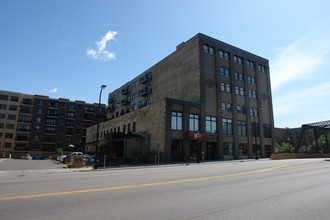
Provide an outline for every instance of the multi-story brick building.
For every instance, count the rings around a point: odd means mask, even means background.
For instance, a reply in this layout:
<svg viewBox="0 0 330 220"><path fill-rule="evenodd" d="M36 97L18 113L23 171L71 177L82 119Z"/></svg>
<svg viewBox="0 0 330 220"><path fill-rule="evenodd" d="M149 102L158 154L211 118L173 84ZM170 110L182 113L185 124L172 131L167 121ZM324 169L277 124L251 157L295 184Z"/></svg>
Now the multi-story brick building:
<svg viewBox="0 0 330 220"><path fill-rule="evenodd" d="M55 99L50 98L44 95L31 95L13 92L3 91L0 90L0 152L6 152L7 154L18 155L24 152L36 153L40 154L48 152L54 152L57 147L66 150L81 150L86 141L86 129L94 124L97 116L104 117L105 105L102 105L102 115L96 112L98 104L88 104L83 101L71 101L65 98ZM69 145L76 148L69 149Z"/></svg>
<svg viewBox="0 0 330 220"><path fill-rule="evenodd" d="M160 161L166 162L194 160L197 155L204 155L206 159L253 158L257 149L260 157L267 157L273 152L274 140L274 124L268 60L202 34L198 34L189 40L178 45L175 52L119 88L109 94L107 121L100 124L100 138L104 138L109 133L120 133L139 135L143 140L140 148L130 146L129 141L123 141L122 148L122 157L128 158L133 155L132 151L139 149L145 152L161 152ZM96 125L87 130L87 142L92 142L96 140Z"/></svg>

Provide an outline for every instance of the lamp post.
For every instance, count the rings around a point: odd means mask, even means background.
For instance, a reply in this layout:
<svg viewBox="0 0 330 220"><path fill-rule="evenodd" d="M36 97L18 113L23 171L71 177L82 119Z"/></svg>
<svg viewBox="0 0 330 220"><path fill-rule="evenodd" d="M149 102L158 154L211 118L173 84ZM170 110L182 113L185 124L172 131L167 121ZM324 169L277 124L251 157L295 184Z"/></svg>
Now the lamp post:
<svg viewBox="0 0 330 220"><path fill-rule="evenodd" d="M197 146L196 159L196 163L200 163L200 153L199 155L200 151L200 143L202 135L201 134L198 130L194 135L195 140L197 140Z"/></svg>
<svg viewBox="0 0 330 220"><path fill-rule="evenodd" d="M97 125L96 142L95 154L94 163L94 169L98 169L98 153L99 137L99 126L100 118L99 120L100 114L101 98L102 90L106 88L106 85L102 85L101 88L99 96L98 109L97 116L98 114L97 121Z"/></svg>

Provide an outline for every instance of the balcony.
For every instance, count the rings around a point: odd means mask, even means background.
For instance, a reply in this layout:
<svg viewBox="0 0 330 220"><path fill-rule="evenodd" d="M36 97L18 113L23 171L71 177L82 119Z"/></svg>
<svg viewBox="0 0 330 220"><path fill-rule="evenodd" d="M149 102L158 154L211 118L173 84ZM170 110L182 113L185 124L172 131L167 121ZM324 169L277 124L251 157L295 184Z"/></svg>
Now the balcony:
<svg viewBox="0 0 330 220"><path fill-rule="evenodd" d="M16 131L23 132L29 132L32 130L29 128L17 128Z"/></svg>
<svg viewBox="0 0 330 220"><path fill-rule="evenodd" d="M144 96L152 93L152 89L151 86L147 86L146 88L139 91L139 95L142 96Z"/></svg>
<svg viewBox="0 0 330 220"><path fill-rule="evenodd" d="M150 71L149 73L139 79L140 84L145 84L151 81L152 79L152 74Z"/></svg>
<svg viewBox="0 0 330 220"><path fill-rule="evenodd" d="M31 99L25 99L25 97L22 101L22 104L25 105L33 105L33 100Z"/></svg>
<svg viewBox="0 0 330 220"><path fill-rule="evenodd" d="M114 98L109 98L108 101L108 103L115 103L116 99Z"/></svg>
<svg viewBox="0 0 330 220"><path fill-rule="evenodd" d="M130 86L126 87L126 88L122 90L122 95L126 95L130 93L131 91L131 87Z"/></svg>
<svg viewBox="0 0 330 220"><path fill-rule="evenodd" d="M31 108L22 108L22 110L21 108L19 112L21 113L28 114L32 114L33 113L33 109Z"/></svg>
<svg viewBox="0 0 330 220"><path fill-rule="evenodd" d="M114 112L115 111L115 107L113 106L107 108L107 112Z"/></svg>
<svg viewBox="0 0 330 220"><path fill-rule="evenodd" d="M121 106L124 106L129 104L131 102L129 101L131 100L125 99L121 101Z"/></svg>

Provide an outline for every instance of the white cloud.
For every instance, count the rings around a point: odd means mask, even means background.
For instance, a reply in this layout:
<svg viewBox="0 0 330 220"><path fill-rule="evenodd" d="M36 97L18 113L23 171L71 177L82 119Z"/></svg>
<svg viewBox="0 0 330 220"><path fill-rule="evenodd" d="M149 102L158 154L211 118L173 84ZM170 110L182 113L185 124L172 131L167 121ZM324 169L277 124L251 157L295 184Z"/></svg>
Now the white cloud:
<svg viewBox="0 0 330 220"><path fill-rule="evenodd" d="M56 93L58 90L58 88L54 88L50 90L49 93Z"/></svg>
<svg viewBox="0 0 330 220"><path fill-rule="evenodd" d="M297 113L301 110L304 111L310 108L314 108L319 105L319 109L326 105L325 100L326 101L330 95L330 81L321 84L307 89L303 91L297 92L291 94L287 94L283 97L278 98L274 100L274 111L277 116L288 115L293 113Z"/></svg>
<svg viewBox="0 0 330 220"><path fill-rule="evenodd" d="M315 73L316 70L326 62L326 57L330 50L330 40L329 38L317 33L313 33L300 38L296 41L286 47L281 49L281 53L275 58L271 65L272 87L273 91L280 89L283 85L287 84L310 77Z"/></svg>
<svg viewBox="0 0 330 220"><path fill-rule="evenodd" d="M117 32L115 31L108 31L106 34L100 41L96 42L95 41L96 49L91 48L87 50L87 55L95 59L104 61L108 61L114 59L115 59L115 54L112 52L106 50L107 46L107 44L110 40L114 40L114 38L117 34Z"/></svg>

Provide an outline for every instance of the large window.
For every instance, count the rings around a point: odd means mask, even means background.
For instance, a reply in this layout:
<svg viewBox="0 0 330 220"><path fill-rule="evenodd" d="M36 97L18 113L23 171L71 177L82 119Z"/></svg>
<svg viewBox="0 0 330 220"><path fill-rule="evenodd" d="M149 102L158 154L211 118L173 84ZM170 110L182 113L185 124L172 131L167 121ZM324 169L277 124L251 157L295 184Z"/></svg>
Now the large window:
<svg viewBox="0 0 330 220"><path fill-rule="evenodd" d="M228 142L224 142L224 155L233 155L233 143Z"/></svg>
<svg viewBox="0 0 330 220"><path fill-rule="evenodd" d="M171 121L171 129L174 130L182 130L182 113L180 112L172 112Z"/></svg>
<svg viewBox="0 0 330 220"><path fill-rule="evenodd" d="M264 137L267 138L271 138L271 125L269 124L264 124Z"/></svg>
<svg viewBox="0 0 330 220"><path fill-rule="evenodd" d="M232 120L230 119L223 118L222 120L222 124L223 134L228 135L232 135Z"/></svg>
<svg viewBox="0 0 330 220"><path fill-rule="evenodd" d="M208 116L206 116L206 132L209 133L216 133L217 128L215 127L217 127L216 124L216 117Z"/></svg>
<svg viewBox="0 0 330 220"><path fill-rule="evenodd" d="M246 136L246 122L244 121L238 121L238 136Z"/></svg>
<svg viewBox="0 0 330 220"><path fill-rule="evenodd" d="M195 114L190 114L189 117L189 131L198 131L199 129L199 115Z"/></svg>
<svg viewBox="0 0 330 220"><path fill-rule="evenodd" d="M5 104L0 104L0 109L6 110L7 109L7 105Z"/></svg>
<svg viewBox="0 0 330 220"><path fill-rule="evenodd" d="M251 124L252 130L252 136L255 137L260 137L259 128L259 123L252 122Z"/></svg>

